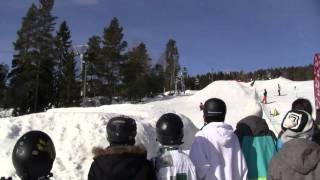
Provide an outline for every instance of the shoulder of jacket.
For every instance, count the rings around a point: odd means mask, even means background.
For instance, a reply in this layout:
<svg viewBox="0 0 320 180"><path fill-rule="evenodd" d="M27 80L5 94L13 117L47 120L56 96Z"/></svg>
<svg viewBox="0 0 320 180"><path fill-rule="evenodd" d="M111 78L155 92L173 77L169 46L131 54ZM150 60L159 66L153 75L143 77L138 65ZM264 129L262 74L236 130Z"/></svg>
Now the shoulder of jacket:
<svg viewBox="0 0 320 180"><path fill-rule="evenodd" d="M277 177L278 175L279 170L281 169L282 163L285 163L283 162L282 162L280 158L281 158L277 152L272 158L269 163L268 166L268 173L270 173L273 177Z"/></svg>
<svg viewBox="0 0 320 180"><path fill-rule="evenodd" d="M195 135L195 137L199 136L203 136L203 130L199 130Z"/></svg>
<svg viewBox="0 0 320 180"><path fill-rule="evenodd" d="M130 145L125 145L121 146L110 146L106 148L96 147L95 146L92 150L92 154L93 152L94 158L96 158L102 156L111 155L128 154L133 154L146 156L147 152L145 147L142 145L128 146Z"/></svg>

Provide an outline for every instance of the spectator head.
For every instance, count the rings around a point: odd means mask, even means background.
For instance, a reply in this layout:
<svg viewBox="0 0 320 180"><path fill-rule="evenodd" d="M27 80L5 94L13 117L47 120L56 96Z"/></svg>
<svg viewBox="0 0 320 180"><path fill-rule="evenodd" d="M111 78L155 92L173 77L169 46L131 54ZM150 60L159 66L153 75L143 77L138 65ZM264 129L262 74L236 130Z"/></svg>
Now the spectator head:
<svg viewBox="0 0 320 180"><path fill-rule="evenodd" d="M182 140L184 135L183 130L183 123L180 117L177 115L173 113L168 113L163 115L159 118L159 119L156 124L156 128L157 140L158 141L163 145L179 145L183 143Z"/></svg>
<svg viewBox="0 0 320 180"><path fill-rule="evenodd" d="M312 114L312 106L309 100L304 98L298 98L300 99L296 99L292 104L292 106L291 110L302 110L308 112L311 116Z"/></svg>
<svg viewBox="0 0 320 180"><path fill-rule="evenodd" d="M209 99L205 102L203 112L204 120L206 123L215 122L224 122L226 113L226 105L224 101L220 99L216 98L212 98L210 99Z"/></svg>
<svg viewBox="0 0 320 180"><path fill-rule="evenodd" d="M109 141L110 145L134 145L135 143L135 137L137 133L137 129L135 120L129 117L123 116L118 116L110 119L107 125L107 140Z"/></svg>
<svg viewBox="0 0 320 180"><path fill-rule="evenodd" d="M12 154L12 161L15 168L18 176L22 179L38 179L47 177L51 175L50 171L51 171L56 154L54 145L50 137L45 133L41 131L29 131L20 138L15 145Z"/></svg>
<svg viewBox="0 0 320 180"><path fill-rule="evenodd" d="M298 138L303 139L312 140L313 134L314 125L314 121L312 119L310 114L305 111L301 110L290 110L285 116L282 122L281 127L284 132L281 137L282 142L284 143L292 139Z"/></svg>

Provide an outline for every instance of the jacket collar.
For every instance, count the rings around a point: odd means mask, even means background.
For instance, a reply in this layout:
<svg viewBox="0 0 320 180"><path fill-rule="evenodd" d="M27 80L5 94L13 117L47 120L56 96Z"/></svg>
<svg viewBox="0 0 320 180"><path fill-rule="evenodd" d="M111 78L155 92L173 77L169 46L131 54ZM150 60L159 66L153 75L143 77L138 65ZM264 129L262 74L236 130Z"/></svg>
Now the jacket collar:
<svg viewBox="0 0 320 180"><path fill-rule="evenodd" d="M141 144L138 145L131 146L129 145L109 146L107 148L95 147L92 150L92 152L94 156L94 158L96 158L100 156L114 155L129 154L133 154L146 156L147 152L145 147Z"/></svg>

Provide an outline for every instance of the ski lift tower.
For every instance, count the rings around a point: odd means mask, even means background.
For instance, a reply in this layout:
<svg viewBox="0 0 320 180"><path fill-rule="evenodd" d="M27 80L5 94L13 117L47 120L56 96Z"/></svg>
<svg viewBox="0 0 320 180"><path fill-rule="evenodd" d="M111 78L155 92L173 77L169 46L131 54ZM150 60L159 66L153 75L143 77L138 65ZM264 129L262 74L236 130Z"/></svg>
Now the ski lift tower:
<svg viewBox="0 0 320 180"><path fill-rule="evenodd" d="M176 77L175 86L175 92L179 92L177 93L180 94L180 91L185 93L185 87L184 78L184 74L181 70ZM180 84L179 90L178 88L178 84Z"/></svg>
<svg viewBox="0 0 320 180"><path fill-rule="evenodd" d="M85 60L83 58L84 53L87 51L88 47L88 45L76 45L72 47L72 51L75 55L80 57L80 73L83 74L84 74L83 83L83 89L81 93L81 94L83 97L83 102L85 101L86 95L86 82L87 74L86 76L87 70L87 64Z"/></svg>

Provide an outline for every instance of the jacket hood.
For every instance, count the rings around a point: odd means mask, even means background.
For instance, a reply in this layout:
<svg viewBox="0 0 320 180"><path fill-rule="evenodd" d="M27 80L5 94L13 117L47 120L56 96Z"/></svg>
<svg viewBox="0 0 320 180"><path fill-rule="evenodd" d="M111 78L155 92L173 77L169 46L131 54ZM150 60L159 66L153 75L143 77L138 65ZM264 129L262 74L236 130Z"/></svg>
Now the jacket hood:
<svg viewBox="0 0 320 180"><path fill-rule="evenodd" d="M296 138L305 139L311 141L314 134L314 122L312 118L311 119L311 115L304 111L298 110L296 111L289 111L285 116L282 122L281 127L284 131L284 132L281 136L281 140L284 144L292 139L298 139Z"/></svg>
<svg viewBox="0 0 320 180"><path fill-rule="evenodd" d="M320 146L313 142L305 140L306 139L294 139L284 144L283 148L278 152L280 157L281 161L285 163L292 169L297 172L301 174L307 174L315 168L318 164L320 160Z"/></svg>
<svg viewBox="0 0 320 180"><path fill-rule="evenodd" d="M145 147L141 145L135 146L126 145L122 146L110 146L104 149L99 147L93 148L95 173L99 174L99 176L103 177L107 177L111 179L125 180L130 179L134 179L133 177L139 176L140 173L147 167L148 161L146 158L146 152Z"/></svg>
<svg viewBox="0 0 320 180"><path fill-rule="evenodd" d="M203 130L208 139L213 138L220 144L227 145L235 136L232 126L227 124L223 122L211 122L205 126Z"/></svg>
<svg viewBox="0 0 320 180"><path fill-rule="evenodd" d="M256 101L252 101L245 105L245 106L243 110L243 116L241 117L252 116L256 116L260 118L264 117L263 116L263 113L262 106L258 103Z"/></svg>
<svg viewBox="0 0 320 180"><path fill-rule="evenodd" d="M142 145L131 146L127 145L120 145L118 146L110 146L106 148L96 147L95 146L92 150L93 156L94 154L94 159L101 156L112 155L132 154L140 155L145 156L146 156L147 152L144 146Z"/></svg>
<svg viewBox="0 0 320 180"><path fill-rule="evenodd" d="M236 128L236 133L237 135L246 136L260 136L269 135L270 133L269 127L268 126L265 120L259 117L252 115L253 116L248 116L238 122Z"/></svg>

